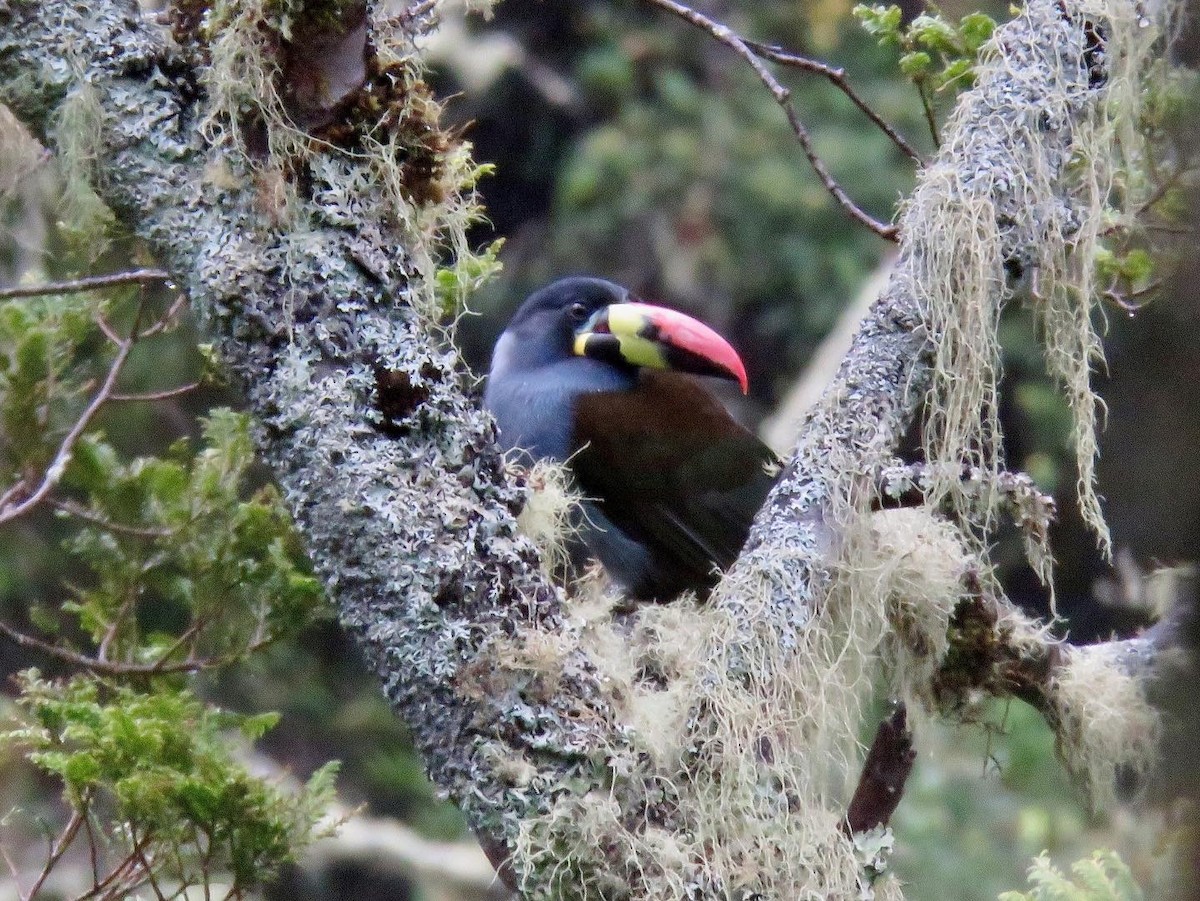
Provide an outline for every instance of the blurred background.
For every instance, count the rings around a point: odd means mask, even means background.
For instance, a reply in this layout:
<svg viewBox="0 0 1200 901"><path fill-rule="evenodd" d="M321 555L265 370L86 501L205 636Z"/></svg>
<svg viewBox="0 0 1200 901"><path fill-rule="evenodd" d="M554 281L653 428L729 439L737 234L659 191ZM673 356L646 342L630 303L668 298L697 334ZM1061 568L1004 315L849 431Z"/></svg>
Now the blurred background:
<svg viewBox="0 0 1200 901"><path fill-rule="evenodd" d="M638 2L503 0L490 21L447 14L441 31L428 39L432 85L483 161L497 168L479 187L488 217L471 238L478 247L503 237L503 272L473 296L454 333L473 372L486 373L492 342L529 291L566 273L590 273L621 282L644 297L688 311L725 333L747 364L752 393L725 397L742 421L768 432L783 453L803 404L794 397L832 374L821 343L848 331L888 262L891 246L854 222L835 204L807 164L780 109L746 66L705 35ZM1033 325L1016 306L1004 319L1007 460L1058 498L1061 514L1053 533L1059 632L1076 642L1132 633L1149 621L1140 575L1157 566L1193 563L1200 545L1200 394L1192 384L1200 365L1200 302L1185 275L1133 316L1115 305L1107 310L1107 371L1097 375L1109 410L1098 472L1119 566L1105 564L1075 510L1069 412L1044 374ZM310 624L236 666L199 677L200 696L241 712L279 711L282 719L249 753L258 768L304 780L328 760L339 760L338 798L352 817L341 837L321 843L263 890L266 899L505 898L452 806L439 801L405 735L348 640L329 616L312 615ZM955 730L921 722L918 764L895 819L899 869L911 899L986 899L1023 885L1031 857L1044 850L1067 864L1097 847L1117 847L1144 887L1160 884L1171 865L1164 807L1141 803L1093 814L1071 785L1053 753L1053 738L1035 713L1017 702L995 706L986 725ZM3 188L0 287L153 264L73 178L21 140L15 123L0 117L0 146L10 158L32 153L27 176ZM746 35L843 66L862 97L927 155L935 149L919 95L898 73L896 49L879 47L851 16L849 0L698 5ZM194 391L153 402L112 405L95 424L120 456L163 455L179 438L199 439L199 417L216 406L239 407L238 395L207 372L194 324L184 315L179 324L137 349L124 376L128 391L202 382ZM826 81L805 73L780 71L823 159L860 206L886 222L914 183L914 163ZM0 530L0 616L16 630L36 632L93 572L72 543L80 524L49 509ZM44 854L48 825L62 821L60 786L7 749L0 772L0 843L15 860ZM1018 542L1002 534L995 550L1010 596L1032 612L1048 615L1048 594L1024 564ZM34 664L50 675L70 670L64 663L0 640L0 687L11 693L13 674ZM117 289L109 300L117 320L139 301L166 307L175 295L169 284ZM73 897L69 872L42 896ZM941 10L952 21L977 8L956 0ZM931 97L935 115L943 115L954 99L951 91ZM983 11L1005 19L1008 4L991 3ZM0 899L19 897L0 877ZM266 483L266 472L250 472L251 487Z"/></svg>

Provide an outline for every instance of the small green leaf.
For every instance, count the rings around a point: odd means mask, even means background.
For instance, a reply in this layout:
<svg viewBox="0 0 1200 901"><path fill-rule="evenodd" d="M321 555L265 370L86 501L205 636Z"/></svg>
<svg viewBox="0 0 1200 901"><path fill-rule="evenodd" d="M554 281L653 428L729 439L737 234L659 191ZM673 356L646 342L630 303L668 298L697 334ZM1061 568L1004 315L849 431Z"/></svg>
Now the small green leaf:
<svg viewBox="0 0 1200 901"><path fill-rule="evenodd" d="M239 728L248 740L257 740L277 725L281 716L275 712L267 712L246 717L239 723Z"/></svg>
<svg viewBox="0 0 1200 901"><path fill-rule="evenodd" d="M932 63L931 55L923 51L912 51L901 56L899 63L902 73L911 78L918 78L928 73Z"/></svg>
<svg viewBox="0 0 1200 901"><path fill-rule="evenodd" d="M961 87L967 87L974 79L974 65L972 60L968 58L961 58L948 63L938 76L936 89L940 91L950 86Z"/></svg>
<svg viewBox="0 0 1200 901"><path fill-rule="evenodd" d="M852 13L859 21L862 27L870 34L877 37L881 45L897 44L900 40L900 28L903 16L900 7L895 5L886 6L860 4L853 8Z"/></svg>
<svg viewBox="0 0 1200 901"><path fill-rule="evenodd" d="M911 24L909 30L910 35L921 45L930 50L934 50L949 55L957 55L961 52L960 39L958 33L954 27L939 16L922 15L915 18Z"/></svg>
<svg viewBox="0 0 1200 901"><path fill-rule="evenodd" d="M1148 279L1153 273L1154 265L1152 257L1144 248L1134 248L1127 253L1121 263L1121 274L1131 283L1135 284Z"/></svg>
<svg viewBox="0 0 1200 901"><path fill-rule="evenodd" d="M63 755L64 759L61 771L64 780L77 790L81 790L99 779L102 771L100 764L93 754L86 753L79 753L71 755Z"/></svg>
<svg viewBox="0 0 1200 901"><path fill-rule="evenodd" d="M991 38L996 26L995 20L981 12L973 12L966 15L960 20L959 29L968 52L974 55Z"/></svg>
<svg viewBox="0 0 1200 901"><path fill-rule="evenodd" d="M480 252L462 253L451 266L437 269L434 287L439 309L446 316L455 315L464 308L469 297L484 284L496 275L504 267L498 257L505 240L501 238L492 242Z"/></svg>

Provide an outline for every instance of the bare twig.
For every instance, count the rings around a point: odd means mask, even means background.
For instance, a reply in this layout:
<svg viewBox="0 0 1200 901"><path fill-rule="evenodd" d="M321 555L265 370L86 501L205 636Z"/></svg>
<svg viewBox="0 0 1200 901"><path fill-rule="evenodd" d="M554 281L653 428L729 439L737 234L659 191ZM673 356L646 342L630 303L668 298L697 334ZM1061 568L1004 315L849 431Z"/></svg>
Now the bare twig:
<svg viewBox="0 0 1200 901"><path fill-rule="evenodd" d="M149 664L103 660L50 643L21 632L0 620L0 637L22 648L39 652L56 659L101 674L116 676L148 676L198 672L228 666L272 643L273 637L257 638L238 651L216 657L204 658L194 658L174 663L166 663L165 658Z"/></svg>
<svg viewBox="0 0 1200 901"><path fill-rule="evenodd" d="M157 901L167 901L167 900L160 888L153 872L152 865L143 848L136 848L135 853L145 875L145 879L153 891Z"/></svg>
<svg viewBox="0 0 1200 901"><path fill-rule="evenodd" d="M941 143L940 132L937 124L936 117L928 91L927 91L923 80L916 82L916 87L922 106L925 118L929 128L931 136L935 146L940 147Z"/></svg>
<svg viewBox="0 0 1200 901"><path fill-rule="evenodd" d="M174 300L168 309L151 326L138 333L135 326L135 341L150 337L166 329L181 313L187 302L187 295L180 293ZM142 310L139 306L138 319L140 320Z"/></svg>
<svg viewBox="0 0 1200 901"><path fill-rule="evenodd" d="M98 327L112 344L119 346L125 341L101 313L95 316L95 321Z"/></svg>
<svg viewBox="0 0 1200 901"><path fill-rule="evenodd" d="M759 56L782 65L822 76L842 92L904 153L919 164L923 162L922 156L903 135L868 104L851 86L842 67L836 67L777 46L744 39L745 44Z"/></svg>
<svg viewBox="0 0 1200 901"><path fill-rule="evenodd" d="M166 666L171 657L179 651L183 646L197 637L199 633L209 621L211 614L209 614L198 618L189 625L168 648L163 651L153 665L160 669ZM188 660L194 659L195 645L193 644L188 655ZM251 644L256 643L252 640Z"/></svg>
<svg viewBox="0 0 1200 901"><path fill-rule="evenodd" d="M1163 280L1156 280L1134 291L1122 292L1114 285L1104 291L1102 296L1129 314L1137 313L1150 303L1154 299L1145 300L1139 303L1135 302L1157 292L1163 288Z"/></svg>
<svg viewBox="0 0 1200 901"><path fill-rule="evenodd" d="M53 460L46 470L41 482L35 490L19 503L13 504L11 500L0 510L0 524L7 523L25 514L39 504L60 481L72 456L75 446L85 430L113 392L115 384L135 343L131 337L121 343L101 387L87 407L61 442Z"/></svg>
<svg viewBox="0 0 1200 901"><path fill-rule="evenodd" d="M747 62L784 111L789 123L807 158L828 192L832 195L850 216L880 236L891 241L898 241L898 230L896 226L882 223L860 208L848 195L832 176L824 162L817 153L807 129L801 121L790 99L790 91L776 80L750 45L730 28L675 0L644 0L651 4L665 10L699 28L730 48Z"/></svg>
<svg viewBox="0 0 1200 901"><path fill-rule="evenodd" d="M22 895L22 901L34 898L57 863L75 837L84 820L85 816L82 811L76 809L64 830L55 842L44 866L27 894Z"/></svg>
<svg viewBox="0 0 1200 901"><path fill-rule="evenodd" d="M56 509L66 514L93 524L108 531L147 539L168 538L175 534L173 529L136 526L117 522L100 515L70 499L50 498L47 502Z"/></svg>
<svg viewBox="0 0 1200 901"><path fill-rule="evenodd" d="M153 402L171 399L187 394L197 389L201 383L197 381L177 387L154 392L134 393L136 394L115 393L110 396L109 400L113 402Z"/></svg>
<svg viewBox="0 0 1200 901"><path fill-rule="evenodd" d="M185 393L196 386L191 385L145 394L122 394L115 391L115 385L132 350L140 340L160 333L178 316L186 303L186 296L180 294L164 314L144 330L141 326L146 304L139 304L128 337L121 337L102 315L97 315L94 322L116 347L116 352L101 386L88 405L61 442L53 460L47 468L38 486L19 503L15 500L29 485L23 478L8 488L0 498L0 526L27 513L43 501L61 480L79 439L103 406L110 401L158 400ZM124 277L147 272L145 280L149 280L150 275L166 275L158 270L139 270L134 273L123 273ZM113 279L117 276L102 276L97 279Z"/></svg>
<svg viewBox="0 0 1200 901"><path fill-rule="evenodd" d="M13 881L13 886L17 887L17 893L19 898L23 897L19 889L19 884L18 879L20 872L11 857L8 849L6 845L0 843L0 857L2 857L9 871Z"/></svg>
<svg viewBox="0 0 1200 901"><path fill-rule="evenodd" d="M1195 168L1181 163L1167 175L1161 176L1156 166L1151 175L1158 180L1156 186L1152 192L1138 207L1134 213L1135 218L1143 215L1164 199L1171 189L1179 185L1184 175L1190 172L1194 173Z"/></svg>
<svg viewBox="0 0 1200 901"><path fill-rule="evenodd" d="M134 840L133 850L122 860L99 882L92 889L78 897L75 901L87 901L94 898L108 898L123 897L131 887L123 883L129 878L127 871L137 863L137 855L145 845L146 839Z"/></svg>
<svg viewBox="0 0 1200 901"><path fill-rule="evenodd" d="M1146 223L1141 226L1148 231L1166 234L1185 235L1190 235L1195 234L1196 229L1186 226L1180 226L1168 224Z"/></svg>
<svg viewBox="0 0 1200 901"><path fill-rule="evenodd" d="M30 297L52 294L78 293L126 284L145 284L162 282L170 280L170 274L162 270L154 269L139 269L105 275L85 277L79 279L0 289L0 300Z"/></svg>
<svg viewBox="0 0 1200 901"><path fill-rule="evenodd" d="M108 650L116 638L122 624L124 624L137 599L137 591L135 585L132 590L127 586L124 599L115 616L114 616L96 650L96 659L103 661L108 661Z"/></svg>
<svg viewBox="0 0 1200 901"><path fill-rule="evenodd" d="M20 478L0 495L0 511L6 509L16 496L26 489L27 484L25 478Z"/></svg>
<svg viewBox="0 0 1200 901"><path fill-rule="evenodd" d="M99 869L99 854L94 831L92 827L90 812L85 806L84 828L89 848L89 855L93 881L93 885L97 884L100 878Z"/></svg>

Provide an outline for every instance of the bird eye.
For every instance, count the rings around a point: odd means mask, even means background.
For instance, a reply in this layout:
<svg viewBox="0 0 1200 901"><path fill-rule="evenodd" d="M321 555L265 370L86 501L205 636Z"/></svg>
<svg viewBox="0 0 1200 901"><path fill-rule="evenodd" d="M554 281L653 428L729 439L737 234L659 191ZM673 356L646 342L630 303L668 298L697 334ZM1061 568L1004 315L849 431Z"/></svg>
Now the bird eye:
<svg viewBox="0 0 1200 901"><path fill-rule="evenodd" d="M587 318L588 312L587 308L582 302L575 302L570 306L569 314L573 321L578 322L582 322Z"/></svg>

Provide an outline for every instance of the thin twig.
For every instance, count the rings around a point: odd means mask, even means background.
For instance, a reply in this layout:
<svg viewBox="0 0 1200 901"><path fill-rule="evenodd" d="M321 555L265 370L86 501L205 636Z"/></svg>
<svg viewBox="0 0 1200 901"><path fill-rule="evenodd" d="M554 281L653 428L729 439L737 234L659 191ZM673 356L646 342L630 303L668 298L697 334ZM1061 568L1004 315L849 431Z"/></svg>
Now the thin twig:
<svg viewBox="0 0 1200 901"><path fill-rule="evenodd" d="M146 676L190 673L219 668L233 664L247 655L255 653L273 642L273 637L260 638L249 643L242 650L216 657L192 659L169 664L162 659L149 664L101 660L42 640L21 632L0 620L0 636L21 648L32 650L96 673L115 676Z"/></svg>
<svg viewBox="0 0 1200 901"><path fill-rule="evenodd" d="M1147 306L1153 299L1146 300L1140 303L1132 302L1163 289L1163 280L1159 279L1152 282L1139 289L1127 292L1119 291L1114 285L1103 292L1102 296L1129 314L1135 314Z"/></svg>
<svg viewBox="0 0 1200 901"><path fill-rule="evenodd" d="M898 228L878 221L855 204L833 177L816 151L806 127L802 123L790 99L790 91L777 81L751 47L732 29L674 0L644 0L649 3L669 12L708 33L717 40L730 48L747 62L784 111L789 123L807 158L828 192L832 195L849 215L881 237L891 241L898 241Z"/></svg>
<svg viewBox="0 0 1200 901"><path fill-rule="evenodd" d="M88 841L90 860L93 878L93 885L97 884L100 878L99 867L99 855L94 832L92 828L89 805L84 808L85 817L84 822L85 835Z"/></svg>
<svg viewBox="0 0 1200 901"><path fill-rule="evenodd" d="M102 516L71 500L66 499L50 498L47 502L56 509L68 515L78 518L112 532L146 539L169 538L175 534L175 530L166 528L142 527L117 522Z"/></svg>
<svg viewBox="0 0 1200 901"><path fill-rule="evenodd" d="M207 624L211 614L196 619L180 635L172 645L163 651L153 665L160 671L172 657L176 653L191 640L197 637L199 633ZM191 656L195 651L194 643L188 654L188 660L195 659Z"/></svg>
<svg viewBox="0 0 1200 901"><path fill-rule="evenodd" d="M1179 226L1168 224L1144 223L1141 227L1148 231L1167 234L1184 235L1190 235L1195 233L1196 229L1185 226Z"/></svg>
<svg viewBox="0 0 1200 901"><path fill-rule="evenodd" d="M135 605L137 598L136 585L133 590L126 589L126 596L97 647L95 655L96 659L102 661L108 661L108 651L129 614Z"/></svg>
<svg viewBox="0 0 1200 901"><path fill-rule="evenodd" d="M95 321L98 327L111 343L118 346L124 343L124 340L102 314L95 315Z"/></svg>
<svg viewBox="0 0 1200 901"><path fill-rule="evenodd" d="M135 343L133 339L128 339L121 343L99 391L62 441L40 484L24 501L14 505L10 501L8 505L0 509L0 524L4 524L22 516L42 501L62 478L79 438L112 393L118 377Z"/></svg>
<svg viewBox="0 0 1200 901"><path fill-rule="evenodd" d="M13 885L16 889L18 898L25 898L24 894L19 889L19 881L20 872L11 858L7 846L0 844L0 856L5 862L10 872L13 881Z"/></svg>
<svg viewBox="0 0 1200 901"><path fill-rule="evenodd" d="M213 843L213 836L209 833L205 833L206 841L206 846L201 861L201 870L203 881L204 901L211 901L211 863L215 850Z"/></svg>
<svg viewBox="0 0 1200 901"><path fill-rule="evenodd" d="M182 311L187 302L187 295L181 293L174 300L168 309L156 322L140 333L135 331L136 341L150 337L162 331L170 325ZM138 318L139 322L143 308L139 305Z"/></svg>
<svg viewBox="0 0 1200 901"><path fill-rule="evenodd" d="M82 811L76 810L64 830L54 844L47 860L42 870L27 894L22 897L26 901L35 897L48 877L51 871L65 852L83 823L84 817Z"/></svg>
<svg viewBox="0 0 1200 901"><path fill-rule="evenodd" d="M125 284L144 284L162 282L170 280L170 274L162 270L152 269L139 269L105 275L85 277L79 279L0 289L0 300L30 297L52 294L80 293Z"/></svg>
<svg viewBox="0 0 1200 901"><path fill-rule="evenodd" d="M1177 185L1184 174L1188 171L1188 166L1180 165L1165 177L1160 177L1156 169L1152 176L1157 180L1156 187L1152 192L1138 207L1134 214L1135 218L1143 215L1163 199L1171 189Z"/></svg>
<svg viewBox="0 0 1200 901"><path fill-rule="evenodd" d="M16 496L17 496L25 489L27 484L24 478L19 478L17 481L0 495L0 511L6 509Z"/></svg>
<svg viewBox="0 0 1200 901"><path fill-rule="evenodd" d="M27 484L22 480L5 491L0 498L0 525L20 517L42 502L62 478L79 439L105 403L117 398L128 400L140 398L142 395L123 395L115 393L115 385L132 350L140 340L162 331L181 311L187 298L181 294L157 321L143 331L141 324L145 309L145 303L139 303L128 338L121 338L101 314L95 317L98 326L117 347L117 351L101 386L81 415L61 442L53 460L46 470L39 485L21 503L14 503L20 488ZM144 273L158 273L158 270L137 270ZM168 390L183 394L184 388ZM169 396L169 392L163 392L161 396ZM151 399L157 399L155 395L147 395ZM114 277L102 275L101 279Z"/></svg>
<svg viewBox="0 0 1200 901"><path fill-rule="evenodd" d="M930 96L924 85L923 81L917 81L916 86L921 102L924 114L935 146L940 148L941 144L940 134Z"/></svg>
<svg viewBox="0 0 1200 901"><path fill-rule="evenodd" d="M153 392L128 394L124 393L115 393L110 396L109 400L113 402L155 402L175 398L191 392L197 389L201 383L197 381L169 389Z"/></svg>
<svg viewBox="0 0 1200 901"><path fill-rule="evenodd" d="M777 46L744 39L745 44L759 56L785 66L820 75L826 79L844 94L904 153L919 164L923 163L922 156L903 135L870 106L853 88L847 79L845 70Z"/></svg>
<svg viewBox="0 0 1200 901"><path fill-rule="evenodd" d="M75 901L86 901L93 898L104 897L112 897L106 891L115 883L122 893L127 888L118 882L127 878L124 872L136 863L136 855L145 842L144 838L134 842L133 850L110 871L108 875L91 889L78 897Z"/></svg>
<svg viewBox="0 0 1200 901"><path fill-rule="evenodd" d="M157 901L167 901L159 887L156 879L153 873L152 866L143 849L139 848L135 852L145 874L145 879L152 889Z"/></svg>

